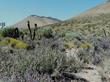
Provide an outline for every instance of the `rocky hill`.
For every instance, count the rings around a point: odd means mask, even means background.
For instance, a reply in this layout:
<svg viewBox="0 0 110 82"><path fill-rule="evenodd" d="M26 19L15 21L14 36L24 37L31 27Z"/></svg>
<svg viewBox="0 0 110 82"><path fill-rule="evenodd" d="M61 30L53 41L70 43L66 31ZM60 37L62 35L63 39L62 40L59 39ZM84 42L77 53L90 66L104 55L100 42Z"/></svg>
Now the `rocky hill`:
<svg viewBox="0 0 110 82"><path fill-rule="evenodd" d="M29 16L28 16L28 17L13 25L11 26L14 27L18 27L19 29L23 28L21 29L26 29L27 27L27 21L30 21L31 25L31 28L33 28L35 23L36 25L37 23L38 27L40 27L48 25L58 23L62 21L55 18L42 16L33 15Z"/></svg>

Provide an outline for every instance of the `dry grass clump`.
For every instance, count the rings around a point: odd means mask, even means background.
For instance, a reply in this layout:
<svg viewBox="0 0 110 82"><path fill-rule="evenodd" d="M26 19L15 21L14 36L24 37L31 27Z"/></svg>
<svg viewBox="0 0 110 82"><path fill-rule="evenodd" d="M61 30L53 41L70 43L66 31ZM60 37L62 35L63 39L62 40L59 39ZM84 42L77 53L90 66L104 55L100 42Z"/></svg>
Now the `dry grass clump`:
<svg viewBox="0 0 110 82"><path fill-rule="evenodd" d="M1 41L0 42L0 46L10 46L14 48L23 49L27 49L29 45L22 41L12 38L7 38Z"/></svg>

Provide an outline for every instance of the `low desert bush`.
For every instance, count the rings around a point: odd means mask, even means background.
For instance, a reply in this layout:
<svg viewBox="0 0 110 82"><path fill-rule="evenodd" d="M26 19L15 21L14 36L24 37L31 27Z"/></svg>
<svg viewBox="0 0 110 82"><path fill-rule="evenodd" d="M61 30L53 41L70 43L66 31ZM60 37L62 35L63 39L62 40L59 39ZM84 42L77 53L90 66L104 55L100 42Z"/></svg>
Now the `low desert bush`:
<svg viewBox="0 0 110 82"><path fill-rule="evenodd" d="M43 38L41 37L50 38L54 35L53 34L52 27L43 27L45 28L41 28L37 30L37 38Z"/></svg>
<svg viewBox="0 0 110 82"><path fill-rule="evenodd" d="M66 41L71 41L77 39L78 41L82 41L84 39L81 34L75 32L69 31L68 30L65 34L64 39Z"/></svg>

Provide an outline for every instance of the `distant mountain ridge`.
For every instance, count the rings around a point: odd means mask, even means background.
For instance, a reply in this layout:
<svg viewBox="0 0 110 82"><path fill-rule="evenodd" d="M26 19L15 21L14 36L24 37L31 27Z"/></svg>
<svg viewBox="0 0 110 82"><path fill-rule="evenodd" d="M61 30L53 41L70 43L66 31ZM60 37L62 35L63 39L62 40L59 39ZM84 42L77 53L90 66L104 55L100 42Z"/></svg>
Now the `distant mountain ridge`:
<svg viewBox="0 0 110 82"><path fill-rule="evenodd" d="M30 16L43 18L48 18L53 20L60 21L60 22L62 21L56 18L43 16L34 15L30 15Z"/></svg>
<svg viewBox="0 0 110 82"><path fill-rule="evenodd" d="M37 24L39 28L40 27L45 26L57 23L60 23L62 21L60 20L55 18L42 16L32 15L29 16L17 23L11 26L14 27L18 27L20 29L26 29L27 27L27 21L30 21L31 28L34 28L34 24Z"/></svg>

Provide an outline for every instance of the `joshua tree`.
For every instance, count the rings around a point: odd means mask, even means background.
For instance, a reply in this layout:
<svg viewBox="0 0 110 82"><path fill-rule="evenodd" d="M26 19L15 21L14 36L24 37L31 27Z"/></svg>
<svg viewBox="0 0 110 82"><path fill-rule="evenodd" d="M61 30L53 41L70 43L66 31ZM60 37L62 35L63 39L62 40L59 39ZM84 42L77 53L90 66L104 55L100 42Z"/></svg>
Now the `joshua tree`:
<svg viewBox="0 0 110 82"><path fill-rule="evenodd" d="M30 23L31 22L27 21L28 25L27 23L30 34L30 37L32 41L32 33L30 25Z"/></svg>
<svg viewBox="0 0 110 82"><path fill-rule="evenodd" d="M35 26L33 34L30 26L30 22L28 20L27 24L28 22L28 27L30 34L31 41L32 40L34 40L36 35L37 25L36 23Z"/></svg>
<svg viewBox="0 0 110 82"><path fill-rule="evenodd" d="M33 41L35 38L37 28L37 24L35 24L35 26L33 34Z"/></svg>

